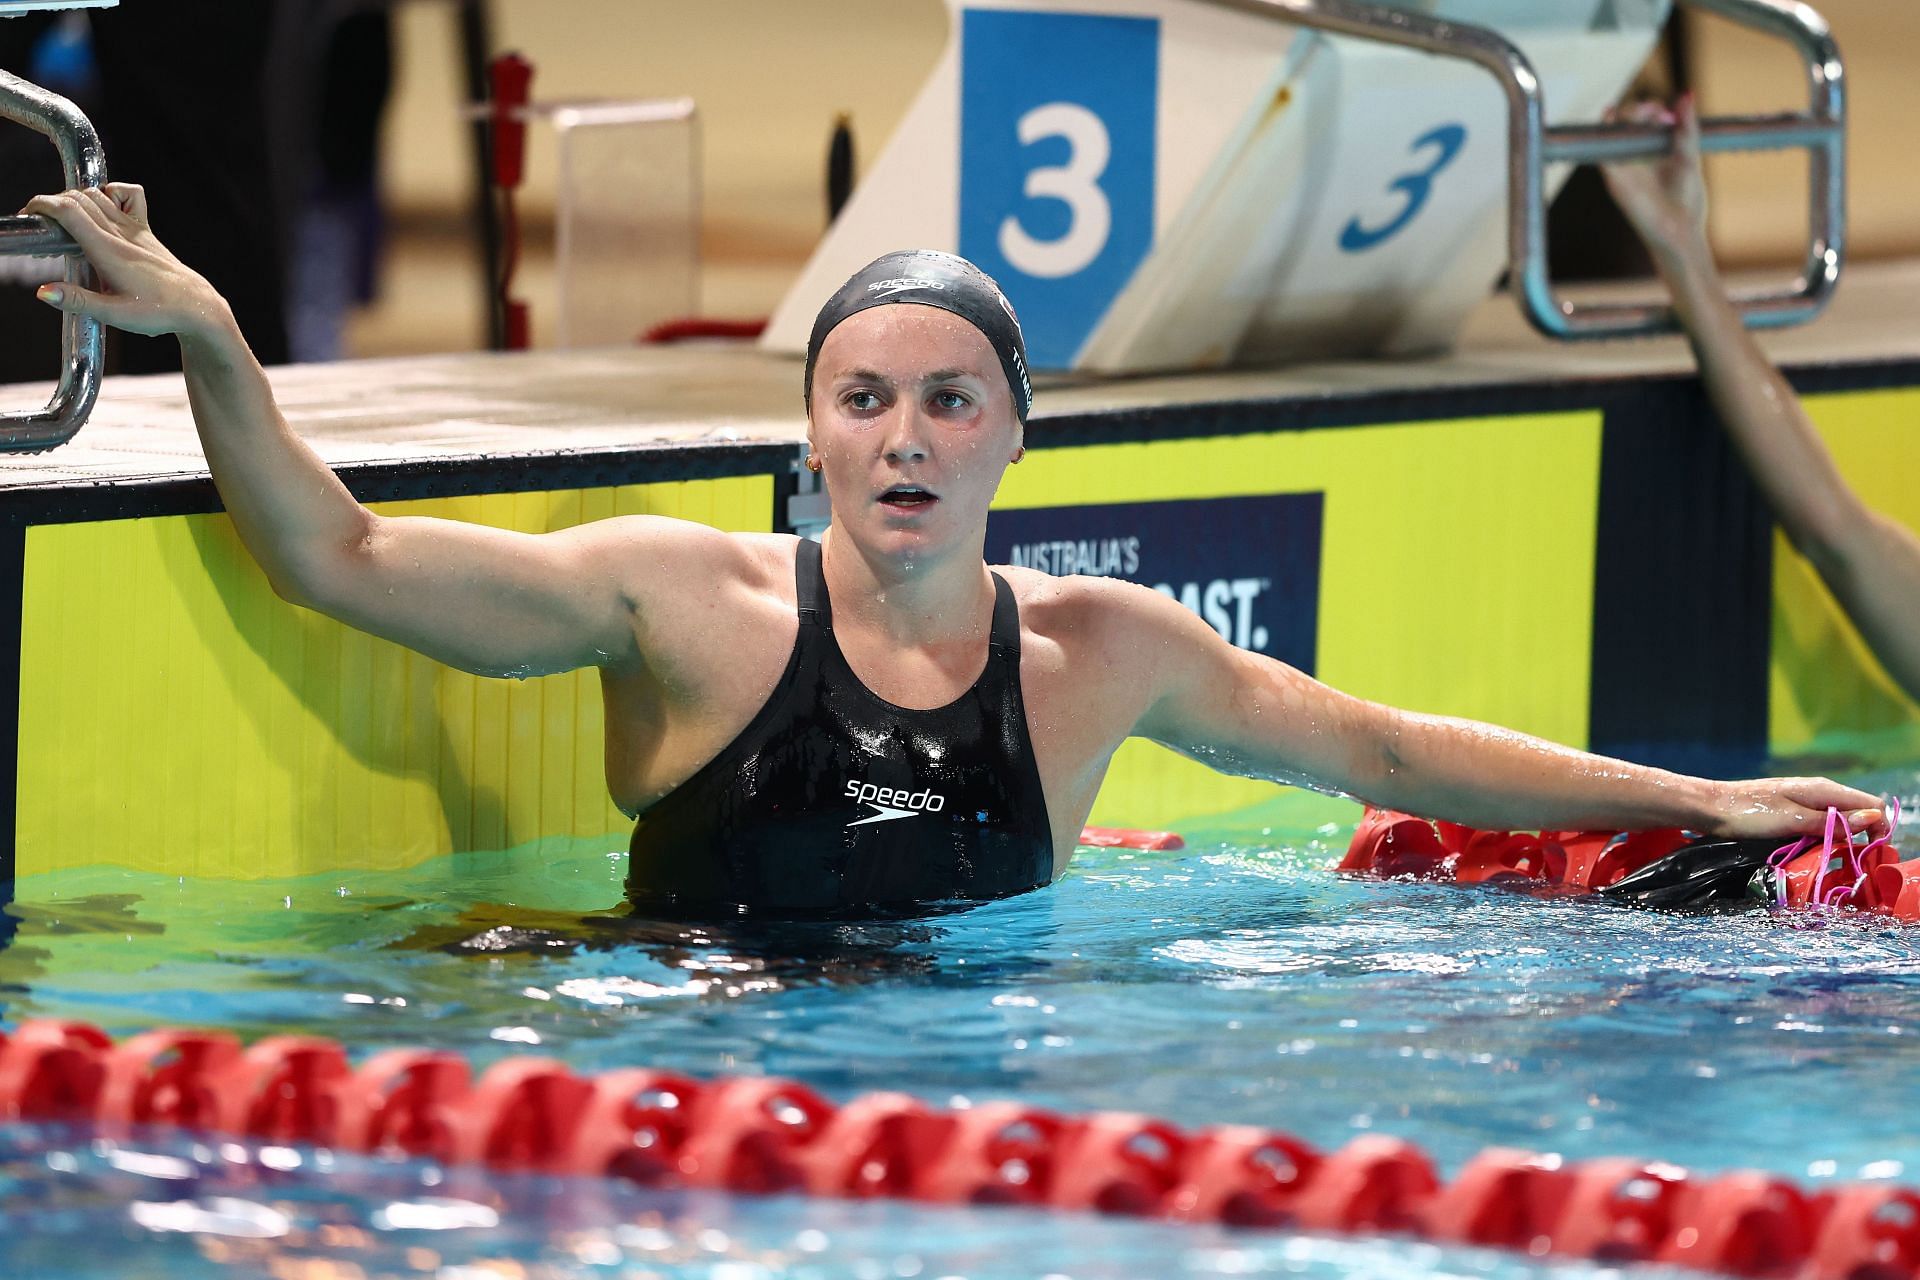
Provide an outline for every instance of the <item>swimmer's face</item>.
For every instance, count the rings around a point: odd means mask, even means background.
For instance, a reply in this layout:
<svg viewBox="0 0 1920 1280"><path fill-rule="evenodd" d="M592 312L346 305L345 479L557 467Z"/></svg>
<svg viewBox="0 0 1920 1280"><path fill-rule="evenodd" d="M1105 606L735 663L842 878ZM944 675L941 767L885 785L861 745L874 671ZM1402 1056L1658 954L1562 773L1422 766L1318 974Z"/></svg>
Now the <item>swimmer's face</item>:
<svg viewBox="0 0 1920 1280"><path fill-rule="evenodd" d="M847 318L828 335L816 360L808 440L820 460L836 523L871 553L900 556L982 547L988 505L1023 438L1010 389L994 348L973 325L940 308L909 304L872 307Z"/></svg>

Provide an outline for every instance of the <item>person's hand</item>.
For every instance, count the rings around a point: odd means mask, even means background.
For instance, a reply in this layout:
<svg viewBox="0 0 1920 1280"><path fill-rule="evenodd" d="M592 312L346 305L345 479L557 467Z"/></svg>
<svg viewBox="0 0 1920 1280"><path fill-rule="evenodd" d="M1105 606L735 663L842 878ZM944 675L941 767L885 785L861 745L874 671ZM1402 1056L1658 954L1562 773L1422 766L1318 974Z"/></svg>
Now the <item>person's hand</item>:
<svg viewBox="0 0 1920 1280"><path fill-rule="evenodd" d="M1714 830L1704 833L1733 839L1788 838L1823 834L1829 808L1837 808L1855 833L1866 831L1878 837L1890 831L1886 809L1878 797L1824 778L1774 778L1720 784Z"/></svg>
<svg viewBox="0 0 1920 1280"><path fill-rule="evenodd" d="M1707 199L1701 167L1699 122L1692 95L1683 96L1671 111L1659 104L1644 101L1610 117L1629 123L1670 125L1675 128L1673 149L1660 159L1619 162L1603 166L1604 177L1615 201L1653 253L1703 254L1707 253L1706 224Z"/></svg>
<svg viewBox="0 0 1920 1280"><path fill-rule="evenodd" d="M59 224L79 245L95 272L102 288L93 291L61 280L41 286L35 296L57 309L89 317L130 332L149 335L202 333L226 324L229 313L224 300L205 279L186 266L157 240L149 226L145 193L139 185L110 182L101 188L76 189L32 198L21 213L42 215Z"/></svg>

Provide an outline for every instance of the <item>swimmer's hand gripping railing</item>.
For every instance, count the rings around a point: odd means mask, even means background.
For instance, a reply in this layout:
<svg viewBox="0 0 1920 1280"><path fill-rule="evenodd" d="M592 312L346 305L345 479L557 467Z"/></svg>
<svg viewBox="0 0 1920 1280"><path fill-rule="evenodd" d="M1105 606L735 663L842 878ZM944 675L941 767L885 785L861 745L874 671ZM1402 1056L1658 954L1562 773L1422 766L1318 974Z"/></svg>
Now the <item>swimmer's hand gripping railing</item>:
<svg viewBox="0 0 1920 1280"><path fill-rule="evenodd" d="M61 375L55 392L44 410L0 413L0 451L27 452L47 450L66 442L78 431L92 409L100 387L104 347L100 322L68 313L63 318ZM104 154L93 126L73 102L0 70L0 117L27 126L48 137L60 152L66 189L102 186L106 180ZM0 216L0 254L66 257L65 280L85 288L93 284L92 272L77 245L52 220L36 216Z"/></svg>
<svg viewBox="0 0 1920 1280"><path fill-rule="evenodd" d="M1677 331L1680 325L1671 307L1652 303L1572 304L1559 298L1548 271L1543 173L1550 162L1588 163L1660 156L1674 143L1671 126L1620 123L1545 127L1541 81L1523 52L1493 30L1352 0L1209 0L1213 4L1328 32L1408 47L1475 63L1493 74L1506 94L1509 108L1508 197L1510 274L1522 309L1532 324L1547 336L1568 340L1641 336ZM1749 327L1777 327L1803 323L1817 316L1836 287L1843 263L1845 227L1844 82L1841 58L1826 22L1811 7L1792 0L1680 0L1791 43L1800 55L1812 94L1808 111L1762 116L1714 117L1700 121L1704 151L1806 149L1810 155L1810 218L1804 275L1793 288L1737 297L1736 306Z"/></svg>

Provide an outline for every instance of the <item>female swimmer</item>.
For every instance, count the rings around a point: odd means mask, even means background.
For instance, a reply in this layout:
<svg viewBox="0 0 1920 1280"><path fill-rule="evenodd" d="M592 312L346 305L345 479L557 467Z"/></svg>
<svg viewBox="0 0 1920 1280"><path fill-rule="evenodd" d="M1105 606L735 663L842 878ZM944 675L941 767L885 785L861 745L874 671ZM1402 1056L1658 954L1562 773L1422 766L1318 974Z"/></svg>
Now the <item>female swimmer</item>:
<svg viewBox="0 0 1920 1280"><path fill-rule="evenodd" d="M194 417L215 482L243 540L281 596L470 672L505 676L597 667L606 706L606 775L614 800L636 819L628 892L640 907L669 914L851 915L1013 894L1048 883L1065 868L1113 752L1129 735L1151 738L1227 772L1307 785L1480 827L1586 829L1676 826L1723 837L1785 837L1817 831L1829 805L1848 811L1856 825L1885 825L1877 798L1821 778L1712 782L1589 755L1484 724L1400 711L1340 693L1274 660L1229 646L1209 625L1164 595L1125 582L984 565L987 510L1005 468L1020 459L1030 397L1018 324L997 287L973 266L943 253L890 254L855 276L821 309L806 370L808 439L834 513L821 544L652 517L615 518L538 536L366 510L286 424L223 299L152 236L139 187L115 184L35 199L26 211L51 217L77 239L101 277L100 291L47 285L44 301L134 332L178 335Z"/></svg>

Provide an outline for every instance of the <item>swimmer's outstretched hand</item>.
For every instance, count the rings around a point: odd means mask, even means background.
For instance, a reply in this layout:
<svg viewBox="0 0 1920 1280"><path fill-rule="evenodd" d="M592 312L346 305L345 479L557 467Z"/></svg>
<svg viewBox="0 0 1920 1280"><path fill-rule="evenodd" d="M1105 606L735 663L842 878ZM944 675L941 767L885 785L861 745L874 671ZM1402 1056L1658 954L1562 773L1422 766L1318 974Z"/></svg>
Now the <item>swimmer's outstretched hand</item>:
<svg viewBox="0 0 1920 1280"><path fill-rule="evenodd" d="M1877 837L1889 833L1888 814L1880 798L1824 778L1777 778L1725 783L1719 801L1719 822L1709 834L1733 839L1786 838L1823 833L1829 808L1838 809L1854 832L1868 832Z"/></svg>
<svg viewBox="0 0 1920 1280"><path fill-rule="evenodd" d="M1675 126L1675 145L1668 154L1656 160L1613 163L1603 166L1603 175L1616 202L1653 253L1687 256L1707 253L1706 219L1707 201L1701 165L1699 120L1693 96L1689 94L1679 99L1671 110L1655 102L1637 103L1609 117L1632 123Z"/></svg>
<svg viewBox="0 0 1920 1280"><path fill-rule="evenodd" d="M82 315L130 332L149 335L191 334L231 325L229 308L215 289L157 240L149 225L145 192L139 185L111 182L100 188L77 189L34 197L21 212L47 217L61 226L79 245L96 272L101 287L95 291L62 281L41 285L35 296L62 311Z"/></svg>

